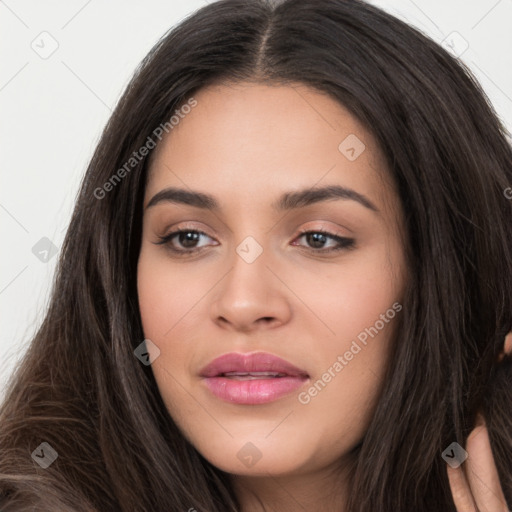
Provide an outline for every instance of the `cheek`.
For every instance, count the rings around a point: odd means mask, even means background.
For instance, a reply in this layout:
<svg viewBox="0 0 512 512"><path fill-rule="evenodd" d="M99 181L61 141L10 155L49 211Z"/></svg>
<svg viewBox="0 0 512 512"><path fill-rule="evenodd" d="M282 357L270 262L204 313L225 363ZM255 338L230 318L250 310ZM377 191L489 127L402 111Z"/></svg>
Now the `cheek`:
<svg viewBox="0 0 512 512"><path fill-rule="evenodd" d="M173 343L180 330L194 314L194 304L197 303L200 292L197 285L197 281L169 264L169 260L143 248L139 258L137 273L138 298L144 337L157 345L160 351L158 357L153 360L151 367L162 398L168 410L175 419L193 412L189 410L189 404L181 395L183 385L187 387L189 376L186 371L190 357L187 343Z"/></svg>
<svg viewBox="0 0 512 512"><path fill-rule="evenodd" d="M351 341L361 333L364 339L364 333L378 322L378 331L382 330L384 338L389 330L389 324L395 322L387 322L384 330L380 315L385 315L395 302L401 300L402 288L401 272L393 272L393 268L400 268L402 263L398 254L393 254L393 260L388 257L385 245L381 244L371 250L361 251L350 254L340 265L334 265L326 271L320 272L314 268L315 262L308 263L301 268L300 277L293 284L294 293L304 302L303 314L298 312L294 320L301 325L301 329L312 335L315 326L316 335L311 338L323 342L317 346L320 352L325 350L332 357L332 350L347 351ZM397 315L393 309L388 316L392 319Z"/></svg>
<svg viewBox="0 0 512 512"><path fill-rule="evenodd" d="M199 270L193 273L178 264L171 262L165 251L144 250L144 245L139 258L137 273L138 299L142 325L145 338L150 339L160 350L158 357L152 363L151 367L162 396L169 409L175 412L178 406L175 402L183 393L183 387L188 388L193 384L193 377L191 373L191 363L198 352L198 344L205 336L200 326L204 326L207 313L204 307L206 294L218 278L210 272ZM187 412L187 406L186 400L179 404L179 413Z"/></svg>
<svg viewBox="0 0 512 512"><path fill-rule="evenodd" d="M202 277L196 274L192 277L189 272L182 271L177 265L171 265L168 258L143 249L139 258L137 276L138 299L144 333L148 339L163 340L172 338L173 330L178 329L179 324L186 315L194 315L194 307L204 294L206 285L202 285Z"/></svg>
<svg viewBox="0 0 512 512"><path fill-rule="evenodd" d="M303 360L315 360L314 367L318 369L310 386L299 399L304 408L303 414L315 422L315 418L323 416L323 424L333 436L339 425L344 425L353 436L353 443L364 433L382 387L382 382L389 359L390 348L396 332L397 318L400 314L401 306L402 281L395 278L384 250L356 255L342 267L337 268L317 279L315 288L311 288L312 279L297 293L307 298L307 303L323 322L322 326L311 314L307 315L308 321L302 321L302 331L310 334L310 338L315 340L314 346L308 345L302 353ZM307 294L308 288L316 292ZM324 414L329 411L329 418Z"/></svg>

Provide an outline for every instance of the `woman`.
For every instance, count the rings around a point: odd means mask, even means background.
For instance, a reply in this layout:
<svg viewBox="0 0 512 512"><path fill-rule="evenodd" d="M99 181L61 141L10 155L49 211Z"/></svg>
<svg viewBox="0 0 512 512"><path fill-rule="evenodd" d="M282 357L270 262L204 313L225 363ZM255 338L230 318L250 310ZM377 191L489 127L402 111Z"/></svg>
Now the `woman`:
<svg viewBox="0 0 512 512"><path fill-rule="evenodd" d="M505 511L512 504L511 359L504 337L512 328L512 204L506 193L512 182L512 152L502 126L470 72L435 43L393 17L361 1L321 0L255 1L225 0L203 7L164 37L144 60L111 117L87 171L63 247L49 310L10 386L0 417L0 486L2 510L243 511Z"/></svg>

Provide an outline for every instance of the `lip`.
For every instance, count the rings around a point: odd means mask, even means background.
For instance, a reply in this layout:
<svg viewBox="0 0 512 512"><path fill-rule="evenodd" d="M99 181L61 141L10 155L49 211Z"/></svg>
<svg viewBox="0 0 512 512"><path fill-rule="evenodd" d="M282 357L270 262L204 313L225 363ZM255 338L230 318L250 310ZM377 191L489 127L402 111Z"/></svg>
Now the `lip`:
<svg viewBox="0 0 512 512"><path fill-rule="evenodd" d="M225 354L215 359L201 370L200 374L210 392L218 398L231 403L247 405L255 405L271 402L291 393L303 385L309 378L308 373L285 360L269 353L260 352L251 354L231 353ZM234 376L229 377L224 374L233 372L249 374L256 373L256 375ZM264 375L257 375L261 372L279 374L279 376Z"/></svg>

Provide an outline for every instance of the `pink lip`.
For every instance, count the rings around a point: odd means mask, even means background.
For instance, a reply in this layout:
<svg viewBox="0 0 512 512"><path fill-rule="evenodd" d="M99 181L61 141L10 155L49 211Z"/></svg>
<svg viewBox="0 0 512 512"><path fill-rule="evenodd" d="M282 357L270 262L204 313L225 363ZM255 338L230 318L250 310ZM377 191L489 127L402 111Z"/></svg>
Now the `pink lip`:
<svg viewBox="0 0 512 512"><path fill-rule="evenodd" d="M251 354L229 353L217 358L201 370L200 376L204 377L205 383L209 390L216 396L221 399L232 403L250 405L262 404L274 401L292 392L302 386L309 378L307 372L278 357L268 353L259 352ZM222 375L231 372L245 373L264 372L280 373L282 376L267 377L254 375L251 380L240 380L235 377L229 377Z"/></svg>

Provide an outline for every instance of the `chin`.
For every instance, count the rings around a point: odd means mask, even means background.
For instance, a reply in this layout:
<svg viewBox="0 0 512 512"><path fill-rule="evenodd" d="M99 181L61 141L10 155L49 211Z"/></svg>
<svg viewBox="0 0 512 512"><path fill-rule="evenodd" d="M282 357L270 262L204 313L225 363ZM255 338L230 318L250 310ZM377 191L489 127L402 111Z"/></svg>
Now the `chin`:
<svg viewBox="0 0 512 512"><path fill-rule="evenodd" d="M205 446L196 445L196 449L213 465L225 472L238 475L258 476L279 475L299 473L301 468L307 464L307 457L304 448L304 444L290 436L286 444L283 438L276 436L272 441L270 437L256 438L232 438L227 442Z"/></svg>

